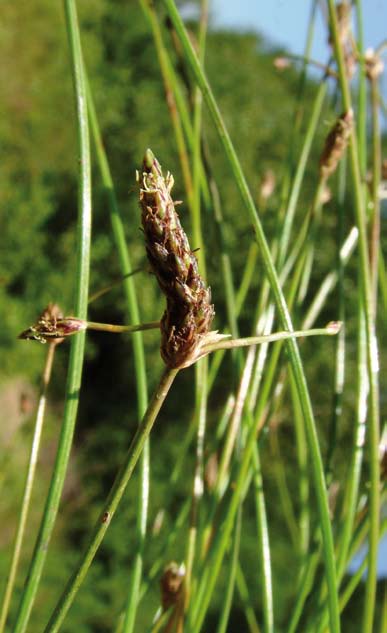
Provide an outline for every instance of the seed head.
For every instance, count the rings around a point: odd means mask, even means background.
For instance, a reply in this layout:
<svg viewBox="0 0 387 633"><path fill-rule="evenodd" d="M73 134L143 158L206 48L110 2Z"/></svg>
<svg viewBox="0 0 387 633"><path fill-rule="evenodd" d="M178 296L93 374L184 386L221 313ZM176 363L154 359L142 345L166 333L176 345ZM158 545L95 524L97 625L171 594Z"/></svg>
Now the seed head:
<svg viewBox="0 0 387 633"><path fill-rule="evenodd" d="M171 192L174 182L173 177L169 172L164 178L160 165L149 148L145 154L142 167L142 172L139 176L141 216L145 237L146 250L151 267L167 300L167 306L161 321L161 354L164 361L170 368L185 367L194 361L196 352L203 338L209 331L214 314L210 289L206 287L199 273L197 260L191 249L186 235L182 227L171 196Z"/></svg>
<svg viewBox="0 0 387 633"><path fill-rule="evenodd" d="M338 32L340 41L343 46L347 45L350 37L351 29L351 5L346 1L336 4L336 11L338 28ZM332 44L333 39L331 35L329 38L329 43Z"/></svg>
<svg viewBox="0 0 387 633"><path fill-rule="evenodd" d="M382 60L380 56L371 48L366 50L364 58L365 58L365 65L366 75L369 80L373 80L378 78L382 74L384 70L384 65Z"/></svg>
<svg viewBox="0 0 387 633"><path fill-rule="evenodd" d="M87 322L73 317L63 317L58 305L50 303L38 318L37 322L21 333L18 338L30 340L36 340L42 343L49 342L59 344L67 337L87 328Z"/></svg>
<svg viewBox="0 0 387 633"><path fill-rule="evenodd" d="M261 199L266 200L271 197L274 191L276 182L275 175L272 169L267 169L263 175L260 185L260 195Z"/></svg>
<svg viewBox="0 0 387 633"><path fill-rule="evenodd" d="M171 562L165 567L160 581L161 595L161 600L164 611L168 610L171 606L176 605L183 596L185 572L185 568L184 564L179 566L176 562Z"/></svg>
<svg viewBox="0 0 387 633"><path fill-rule="evenodd" d="M353 113L352 109L340 116L326 138L325 144L320 159L320 175L326 179L335 171L339 162L343 155L348 143L351 133L353 125Z"/></svg>

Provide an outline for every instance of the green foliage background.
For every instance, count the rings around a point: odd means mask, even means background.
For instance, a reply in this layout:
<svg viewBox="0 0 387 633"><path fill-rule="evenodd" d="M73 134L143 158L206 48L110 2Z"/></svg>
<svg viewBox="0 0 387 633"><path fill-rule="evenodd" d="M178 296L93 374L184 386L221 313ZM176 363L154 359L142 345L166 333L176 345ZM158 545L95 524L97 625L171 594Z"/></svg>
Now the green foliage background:
<svg viewBox="0 0 387 633"><path fill-rule="evenodd" d="M2 392L12 389L17 379L38 387L45 354L43 346L16 341L17 334L31 323L50 300L59 303L67 315L72 313L74 245L76 210L76 144L71 77L61 4L50 0L20 1L3 0L0 46L1 69L0 96L4 114L0 119L0 144L3 149L0 189L2 244L0 252L0 335ZM143 268L137 280L143 322L160 318L164 303L154 279L148 274L135 189L135 171L146 147L150 146L164 167L175 175L175 199L184 199L180 169L153 40L138 4L108 0L84 0L79 7L85 59L125 224L133 268ZM59 521L29 631L40 632L71 569L137 423L133 369L130 339L100 333L88 335L84 378L74 454ZM273 66L274 51L255 33L210 32L205 66L252 190L257 193L263 173L271 167L280 183L289 147L299 80L294 68L280 74ZM62 631L84 633L112 631L125 601L133 545L137 487L135 477L97 558ZM172 499L168 487L171 468L178 458L181 439L193 413L192 369L179 375L174 391L158 421L153 438L150 526L161 508L165 509L164 533L172 529L176 513L190 493L188 476ZM0 514L0 578L6 577L8 555L17 517L33 416L19 416L13 433L4 443L2 461L3 492ZM241 203L209 120L204 118L211 161L218 184L236 286L241 277L252 231L240 209ZM279 545L273 552L276 609L285 625L293 594L293 569L298 562L289 544L289 534L276 505L277 487L271 472L271 447L267 440L263 456L270 529ZM52 387L48 425L23 560L26 564L32 549L49 476L60 417L68 351L64 344L58 351ZM119 277L117 257L112 246L109 217L98 174L95 170L91 292L101 289ZM324 444L333 386L331 341L314 341L302 347ZM336 222L334 204L327 207L312 289L316 287L332 264ZM121 324L126 318L120 286L89 306L91 320ZM333 115L329 108L324 113L310 161L298 214L302 219L314 194L318 155ZM252 595L258 595L259 583L254 560L255 530L248 517L255 512L246 502L242 556ZM217 258L209 256L207 273L217 310L216 327L222 331L226 323L224 291ZM223 402L223 394L233 380L232 364L226 359L221 380L210 400L208 436L214 430ZM153 386L161 373L157 333L145 334L149 385ZM279 437L291 471L294 454L290 408L285 404ZM246 309L240 319L241 333L249 335L248 326L255 309L256 293L262 282L262 270L258 265ZM276 211L282 198L279 185L262 217L266 233L273 236ZM204 218L207 253L218 252L217 234L211 217ZM339 473L345 466L345 454L351 419L351 413L340 431L341 450L335 467ZM156 610L159 601L158 582L154 581L143 614ZM156 535L146 553L146 574L160 550ZM165 561L183 558L185 543L178 541L173 551L164 551ZM356 596L346 614L349 632L357 613ZM304 106L306 113L317 86L308 83ZM337 316L334 296L326 309L325 322ZM189 234L190 223L183 205L179 214ZM238 610L233 613L230 631L238 631ZM355 270L347 275L348 295L355 281ZM349 403L354 387L349 379L346 397ZM144 631L150 620L138 621L138 631ZM193 453L185 466L192 474L194 461ZM214 609L224 590L220 582ZM185 78L188 91L193 87L189 76ZM25 569L20 572L19 589Z"/></svg>

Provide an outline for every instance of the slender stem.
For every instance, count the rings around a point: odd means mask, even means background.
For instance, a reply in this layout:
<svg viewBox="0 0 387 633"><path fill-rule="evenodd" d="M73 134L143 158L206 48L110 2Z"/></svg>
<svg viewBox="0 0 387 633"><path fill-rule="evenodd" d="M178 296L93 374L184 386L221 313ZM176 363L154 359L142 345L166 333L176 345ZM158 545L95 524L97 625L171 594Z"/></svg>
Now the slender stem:
<svg viewBox="0 0 387 633"><path fill-rule="evenodd" d="M367 92L365 66L364 53L364 34L362 8L362 0L355 0L356 12L357 40L356 44L358 52L358 62L359 66L358 83L358 109L357 134L359 141L359 153L360 167L362 178L365 179L367 167Z"/></svg>
<svg viewBox="0 0 387 633"><path fill-rule="evenodd" d="M217 343L202 346L202 352L206 354L223 349L231 349L284 340L288 340L294 338L301 338L305 337L326 335L330 336L335 335L340 331L340 323L334 322L323 328L318 328L307 330L288 332L290 331L279 332L268 335L227 340L223 340Z"/></svg>
<svg viewBox="0 0 387 633"><path fill-rule="evenodd" d="M274 633L273 589L272 582L271 557L268 525L262 474L260 461L259 448L256 443L253 453L254 475L254 485L255 503L257 519L256 521L258 530L258 546L260 562L262 573L262 597L263 603L264 633Z"/></svg>
<svg viewBox="0 0 387 633"><path fill-rule="evenodd" d="M58 631L65 618L66 614L72 603L76 594L84 579L107 530L134 470L150 432L172 384L179 370L166 368L156 389L141 423L138 428L129 448L124 461L116 477L103 508L90 536L77 568L70 578L61 596L45 629L45 633L53 633Z"/></svg>
<svg viewBox="0 0 387 633"><path fill-rule="evenodd" d="M251 347L247 356L246 361L241 376L237 392L233 413L230 421L228 425L228 430L220 461L218 472L216 487L216 498L220 498L226 486L232 454L240 429L241 421L252 374L255 355L255 348Z"/></svg>
<svg viewBox="0 0 387 633"><path fill-rule="evenodd" d="M4 631L17 572L29 509L31 500L31 496L35 475L46 407L47 391L51 376L56 344L49 343L43 375L41 394L39 400L31 449L24 490L18 527L16 532L11 563L3 600L0 621L0 633Z"/></svg>
<svg viewBox="0 0 387 633"><path fill-rule="evenodd" d="M314 576L319 563L321 553L320 548L320 544L317 544L315 551L310 551L302 569L300 580L297 585L296 600L291 614L288 628L286 633L295 633L300 630L299 623L302 616L303 609L307 598L312 588Z"/></svg>
<svg viewBox="0 0 387 633"><path fill-rule="evenodd" d="M199 87L195 86L193 98L194 102L193 123L192 169L193 173L193 187L192 224L193 244L199 249L198 256L199 266L202 272L203 278L206 279L206 267L204 243L203 239L201 217L201 187L200 187L202 168L201 148L202 132L202 95ZM198 53L201 64L204 66L208 20L208 0L201 0L198 42Z"/></svg>
<svg viewBox="0 0 387 633"><path fill-rule="evenodd" d="M313 325L322 309L330 292L331 292L337 283L339 278L337 270L334 270L327 274L315 295L315 297L311 303L302 323L303 328L308 329ZM358 228L352 227L343 244L340 250L339 256L343 266L346 266L353 253L357 243L358 237Z"/></svg>
<svg viewBox="0 0 387 633"><path fill-rule="evenodd" d="M337 571L339 582L341 582L346 570L353 532L358 501L358 496L366 433L368 387L364 314L359 304L357 344L358 352L357 368L358 380L356 421L350 467L346 477L347 483L344 495L342 511L342 523L338 540ZM324 588L319 602L324 602ZM325 622L325 613L322 620L321 630Z"/></svg>
<svg viewBox="0 0 387 633"><path fill-rule="evenodd" d="M302 255L302 262L303 270L300 282L300 286L298 292L298 303L302 303L306 296L310 282L315 254L315 247L318 236L318 229L320 228L322 209L321 197L326 183L326 179L320 176L318 184L315 190L314 198L310 212L310 226L307 222L307 228L306 241Z"/></svg>
<svg viewBox="0 0 387 633"><path fill-rule="evenodd" d="M137 332L145 330L154 329L160 329L160 321L154 321L146 323L134 325L118 325L87 321L86 329L100 331L105 331L111 333L116 333Z"/></svg>
<svg viewBox="0 0 387 633"><path fill-rule="evenodd" d="M314 66L314 67L324 71L325 74L331 77L337 78L337 73L327 65L317 60L312 59L303 55L300 55L287 53L285 58L290 60L299 61L306 65L310 66Z"/></svg>
<svg viewBox="0 0 387 633"><path fill-rule="evenodd" d="M139 322L140 315L135 284L132 276L136 271L132 269L126 242L125 232L119 208L109 165L103 143L91 90L88 85L88 110L98 163L104 188L108 202L113 234L121 270L124 280L124 291L129 319L134 322ZM139 490L136 533L137 541L137 550L134 562L125 619L126 633L133 629L139 594L143 562L143 544L145 540L149 491L149 447L145 445L141 461L141 473L139 485ZM140 331L132 336L132 340L134 356L135 375L137 394L137 408L139 420L143 417L148 403L148 396L146 370L143 340Z"/></svg>
<svg viewBox="0 0 387 633"><path fill-rule="evenodd" d="M372 118L372 156L373 160L372 181L372 203L373 209L372 214L370 256L371 276L373 304L373 316L376 320L377 308L378 276L378 263L380 244L380 205L379 190L382 164L381 163L381 139L379 115L379 95L377 79L372 77L371 84Z"/></svg>
<svg viewBox="0 0 387 633"><path fill-rule="evenodd" d="M236 519L233 537L231 545L231 555L230 566L228 572L228 577L226 591L221 609L219 622L216 633L226 633L232 607L233 595L234 595L240 550L241 533L242 523L242 504L238 510Z"/></svg>
<svg viewBox="0 0 387 633"><path fill-rule="evenodd" d="M241 567L239 561L238 562L236 580L238 590L243 606L250 633L260 633L260 629L257 622L254 609L252 603L247 584Z"/></svg>
<svg viewBox="0 0 387 633"><path fill-rule="evenodd" d="M89 297L88 303L90 304L103 296L109 292L114 288L124 283L127 278L133 275L135 275L141 272L146 272L146 268L140 268L140 267L126 274L123 274L119 279L115 279L112 283L105 287L97 291L91 295ZM93 127L91 118L90 116L90 122L91 130L93 133ZM88 106L90 109L89 102L89 95L88 98Z"/></svg>
<svg viewBox="0 0 387 633"><path fill-rule="evenodd" d="M186 574L185 578L186 588L185 610L187 610L191 596L192 575L197 545L197 538L199 527L199 509L204 490L204 446L207 418L207 393L208 359L205 359L195 367L195 391L197 422L196 460L192 494L192 498L186 557ZM193 191L191 211L193 242L199 250L199 265L204 278L206 277L206 268L205 253L201 222L201 194L200 180L202 167L201 158L202 99L201 91L196 86L194 94L194 105L192 151ZM208 11L207 0L202 0L199 27L199 53L202 64L204 62L208 17Z"/></svg>
<svg viewBox="0 0 387 633"><path fill-rule="evenodd" d="M343 240L344 234L344 227L346 172L346 157L343 157L339 164L338 177L338 199L339 205L337 227L337 243L336 266L338 282L338 288L337 292L338 298L337 303L338 317L343 324L336 341L336 353L333 403L331 419L328 438L328 448L326 456L326 468L327 478L332 479L333 474L332 460L337 444L337 435L340 424L343 408L343 397L345 378L346 356L345 308L344 277L344 268L342 259L340 255L340 246ZM328 484L332 483L328 480Z"/></svg>
<svg viewBox="0 0 387 633"><path fill-rule="evenodd" d="M281 228L280 247L278 257L279 268L282 269L289 244L295 214L307 163L318 124L328 87L327 81L323 81L319 87L314 101L312 113L310 119L306 133L302 149L294 176L292 186L283 225ZM304 220L303 235L309 224L309 216Z"/></svg>
<svg viewBox="0 0 387 633"><path fill-rule="evenodd" d="M140 5L150 24L155 45L163 81L166 98L166 102L168 107L175 135L176 142L188 203L191 210L193 201L193 187L190 164L179 111L178 111L172 84L170 80L170 71L168 54L163 41L161 29L155 8L151 0L139 0Z"/></svg>
<svg viewBox="0 0 387 633"><path fill-rule="evenodd" d="M58 510L69 459L77 413L84 355L85 333L82 332L72 340L67 381L65 406L62 426L53 473L42 520L14 628L14 633L24 633L27 628L31 611L36 594ZM79 184L78 205L79 213L77 235L77 266L75 300L75 313L78 318L85 320L87 316L91 227L91 176L88 123L86 103L86 92L75 0L65 0L66 21L70 47L78 124L79 162Z"/></svg>
<svg viewBox="0 0 387 633"><path fill-rule="evenodd" d="M186 573L185 577L186 593L186 610L191 597L191 585L193 568L196 548L199 519L199 507L204 491L203 473L204 469L204 445L207 417L207 383L208 359L205 359L195 365L196 373L196 392L197 432L196 457L192 496L189 527L186 556Z"/></svg>
<svg viewBox="0 0 387 633"><path fill-rule="evenodd" d="M279 438L279 425L275 424L270 427L269 440L271 451L270 455L274 470L274 474L279 494L279 500L281 503L282 511L291 539L292 545L295 551L303 548L303 534L301 517L298 525L293 506L294 505L293 494L289 491L288 481L287 464L281 453ZM296 420L296 415L300 413L296 408L298 402L296 398L293 404L296 435L298 441L297 430L301 425ZM303 481L303 473L300 467L300 488ZM275 419L275 410L271 417ZM276 401L276 410L281 399L278 403ZM297 440L297 447L300 445ZM301 467L301 459L299 463Z"/></svg>
<svg viewBox="0 0 387 633"><path fill-rule="evenodd" d="M379 443L379 394L378 379L379 367L377 341L373 316L373 297L368 252L366 218L361 181L357 136L352 133L349 149L350 163L354 188L354 196L356 220L359 231L359 244L361 287L362 304L365 316L368 373L370 384L369 396L370 404L370 411L368 423L368 447L370 471L370 486L369 490L370 510L370 522L368 560L368 571L366 585L364 608L363 629L364 633L371 633L373 626L376 592L379 531L380 499L380 473L378 449ZM334 43L335 54L338 66L343 103L345 111L351 110L351 98L348 80L346 75L343 52L339 37L335 5L333 0L328 1L331 30Z"/></svg>

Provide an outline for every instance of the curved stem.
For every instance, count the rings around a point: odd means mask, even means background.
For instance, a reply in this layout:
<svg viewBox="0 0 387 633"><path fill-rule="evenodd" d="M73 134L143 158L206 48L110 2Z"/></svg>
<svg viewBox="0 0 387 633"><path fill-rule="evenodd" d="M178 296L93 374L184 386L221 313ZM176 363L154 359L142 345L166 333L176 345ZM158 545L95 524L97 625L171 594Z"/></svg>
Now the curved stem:
<svg viewBox="0 0 387 633"><path fill-rule="evenodd" d="M117 475L103 508L91 534L78 566L70 578L62 594L45 629L45 633L52 633L58 631L74 598L84 579L107 530L134 470L150 432L172 384L179 370L166 368L156 389L141 423L131 443L124 461Z"/></svg>

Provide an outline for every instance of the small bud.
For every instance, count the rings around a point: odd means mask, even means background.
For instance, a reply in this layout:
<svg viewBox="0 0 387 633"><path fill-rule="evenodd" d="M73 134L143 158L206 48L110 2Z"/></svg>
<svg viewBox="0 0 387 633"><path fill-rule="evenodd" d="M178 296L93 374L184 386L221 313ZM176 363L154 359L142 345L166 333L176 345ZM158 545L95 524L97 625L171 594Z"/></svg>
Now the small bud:
<svg viewBox="0 0 387 633"><path fill-rule="evenodd" d="M325 184L321 192L320 199L319 201L322 206L328 203L332 198L332 194L330 188Z"/></svg>
<svg viewBox="0 0 387 633"><path fill-rule="evenodd" d="M346 74L349 80L352 78L355 72L357 63L356 54L353 45L353 39L351 31L351 4L348 2L343 2L336 5L338 33L339 41L340 41L343 52ZM333 38L330 34L329 40L329 44L333 46Z"/></svg>
<svg viewBox="0 0 387 633"><path fill-rule="evenodd" d="M274 172L270 169L265 171L262 179L260 187L260 195L261 199L266 200L273 194L275 187L275 176Z"/></svg>
<svg viewBox="0 0 387 633"><path fill-rule="evenodd" d="M63 317L57 305L50 303L39 317L36 323L21 333L17 338L29 340L36 340L42 343L49 342L59 344L67 337L77 333L87 328L87 322L73 317Z"/></svg>
<svg viewBox="0 0 387 633"><path fill-rule="evenodd" d="M346 73L347 78L350 80L352 79L355 73L357 65L357 59L353 51L351 50L346 50L348 51L344 51L344 62Z"/></svg>
<svg viewBox="0 0 387 633"><path fill-rule="evenodd" d="M209 491L213 491L215 487L218 477L218 472L219 468L218 459L216 452L213 452L209 457L205 466L204 474L204 478L206 486Z"/></svg>
<svg viewBox="0 0 387 633"><path fill-rule="evenodd" d="M160 581L161 595L161 602L164 611L166 611L172 606L176 605L183 596L185 572L185 568L184 564L179 566L176 562L171 562L165 567Z"/></svg>
<svg viewBox="0 0 387 633"><path fill-rule="evenodd" d="M151 530L152 536L157 536L160 532L163 526L165 519L165 511L164 509L160 509L157 513L152 526Z"/></svg>
<svg viewBox="0 0 387 633"><path fill-rule="evenodd" d="M365 67L366 75L369 80L373 80L378 78L382 74L384 69L384 65L382 60L378 54L371 48L366 50L364 58L365 62Z"/></svg>
<svg viewBox="0 0 387 633"><path fill-rule="evenodd" d="M290 67L292 64L290 59L285 57L276 57L273 62L274 67L278 70L284 70Z"/></svg>
<svg viewBox="0 0 387 633"><path fill-rule="evenodd" d="M336 481L333 481L330 485L328 491L328 499L329 511L331 519L333 519L337 503L338 497L340 490L340 483Z"/></svg>
<svg viewBox="0 0 387 633"><path fill-rule="evenodd" d="M326 329L329 334L331 335L335 335L339 333L342 327L342 322L340 321L331 321L326 325Z"/></svg>
<svg viewBox="0 0 387 633"><path fill-rule="evenodd" d="M327 136L323 150L319 161L321 178L322 177L326 179L333 174L336 169L339 162L342 157L347 146L352 131L353 123L353 113L352 109L341 115Z"/></svg>

